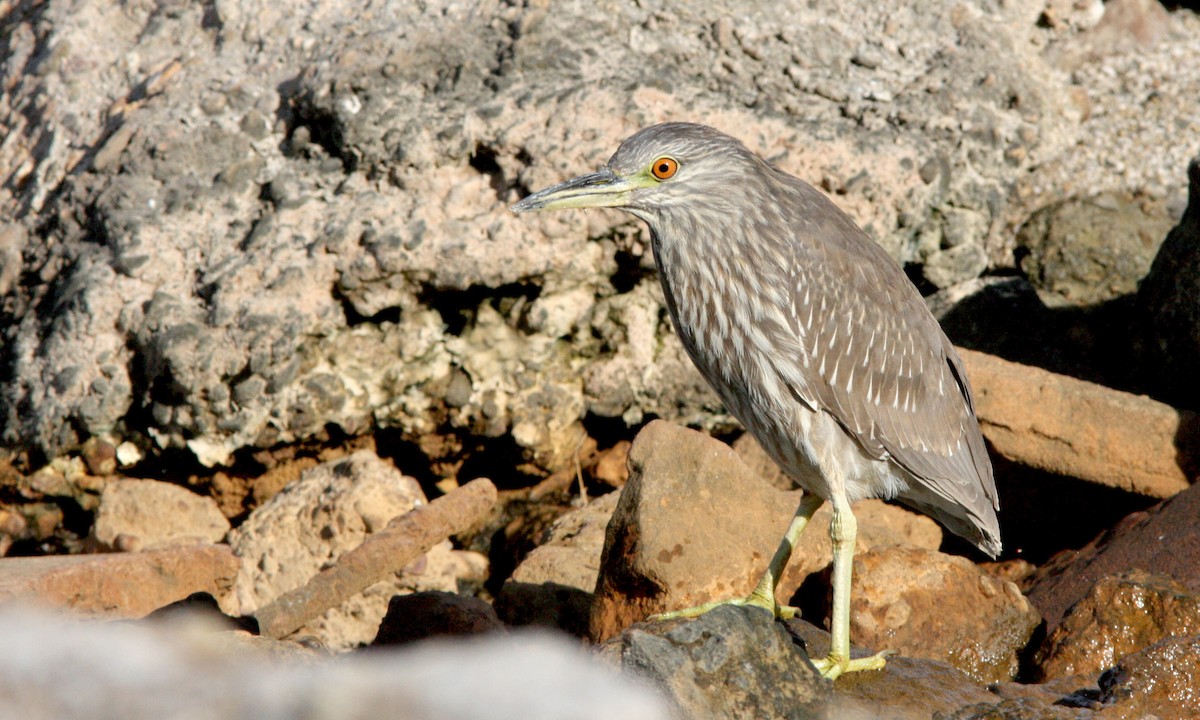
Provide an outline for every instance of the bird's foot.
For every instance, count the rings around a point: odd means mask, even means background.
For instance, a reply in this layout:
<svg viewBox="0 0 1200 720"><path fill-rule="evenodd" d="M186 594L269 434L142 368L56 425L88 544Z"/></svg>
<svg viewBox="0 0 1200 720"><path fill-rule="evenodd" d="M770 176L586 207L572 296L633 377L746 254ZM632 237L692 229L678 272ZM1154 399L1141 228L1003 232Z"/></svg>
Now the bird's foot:
<svg viewBox="0 0 1200 720"><path fill-rule="evenodd" d="M773 597L769 597L757 590L743 598L736 598L710 602L693 607L652 615L646 618L651 621L671 620L685 618L694 618L704 614L717 607L725 605L758 607L772 613L776 619L788 620L798 616L799 612L798 608L778 604Z"/></svg>
<svg viewBox="0 0 1200 720"><path fill-rule="evenodd" d="M848 657L831 654L827 657L813 660L813 664L821 675L827 679L832 681L844 673L868 670L880 670L884 668L888 656L895 655L897 651L889 650L884 650L872 656L854 659Z"/></svg>

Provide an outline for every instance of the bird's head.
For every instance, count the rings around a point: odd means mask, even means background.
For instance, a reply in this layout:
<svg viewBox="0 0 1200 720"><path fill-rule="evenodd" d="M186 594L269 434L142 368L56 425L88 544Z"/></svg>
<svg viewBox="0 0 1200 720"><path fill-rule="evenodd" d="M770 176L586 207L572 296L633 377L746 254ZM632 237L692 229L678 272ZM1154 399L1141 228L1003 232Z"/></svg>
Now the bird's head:
<svg viewBox="0 0 1200 720"><path fill-rule="evenodd" d="M729 202L731 192L745 177L762 176L761 169L767 164L749 151L741 142L710 127L688 123L665 123L641 130L624 141L600 172L583 175L532 194L510 208L517 213L539 210L610 207L624 209L649 221L675 209L696 212L717 212Z"/></svg>

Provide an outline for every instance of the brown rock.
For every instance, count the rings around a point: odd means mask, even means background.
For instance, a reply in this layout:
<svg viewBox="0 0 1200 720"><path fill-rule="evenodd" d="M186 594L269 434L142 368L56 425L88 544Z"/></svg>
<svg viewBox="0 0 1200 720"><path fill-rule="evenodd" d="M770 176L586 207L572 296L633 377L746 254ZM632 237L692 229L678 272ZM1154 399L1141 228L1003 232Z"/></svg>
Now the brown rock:
<svg viewBox="0 0 1200 720"><path fill-rule="evenodd" d="M647 425L635 439L629 455L631 473L607 530L590 626L592 637L603 640L650 614L748 594L765 569L799 503L800 491L782 492L753 474L729 447L705 435L658 420ZM859 521L859 549L916 541L928 543L941 535L933 521L882 503L861 503L854 508ZM821 508L802 537L778 587L778 597L786 601L808 575L829 565L831 554L828 508Z"/></svg>
<svg viewBox="0 0 1200 720"><path fill-rule="evenodd" d="M474 635L490 632L503 631L504 627L491 605L481 599L438 591L429 591L395 596L389 602L387 611L372 646L398 645L438 636Z"/></svg>
<svg viewBox="0 0 1200 720"><path fill-rule="evenodd" d="M1043 679L1082 675L1095 675L1109 668L1126 655L1139 651L1165 638L1200 634L1200 594L1188 592L1181 584L1167 577L1139 571L1132 571L1118 576L1106 577L1096 583L1086 597L1073 606L1040 648L1034 660Z"/></svg>
<svg viewBox="0 0 1200 720"><path fill-rule="evenodd" d="M1200 565L1200 525L1195 521L1200 515L1200 484L1146 511L1130 514L1111 531L1099 537L1082 550L1062 552L1040 568L1026 584L1026 595L1046 620L1048 633L1053 633L1068 608L1085 596L1100 578L1136 568L1171 577L1191 592L1200 592L1200 575L1195 571Z"/></svg>
<svg viewBox="0 0 1200 720"><path fill-rule="evenodd" d="M8 558L0 559L0 601L18 601L22 603L67 608L84 614L129 618L137 618L197 592L207 592L221 600L229 595L240 564L227 545L193 545L136 553Z"/></svg>
<svg viewBox="0 0 1200 720"><path fill-rule="evenodd" d="M93 527L93 537L101 546L111 549L150 549L178 544L221 541L229 531L231 525L211 498L198 495L180 486L160 481L126 479L109 481L102 492Z"/></svg>
<svg viewBox="0 0 1200 720"><path fill-rule="evenodd" d="M567 513L557 519L549 529L545 542L529 553L505 583L496 599L496 612L510 625L537 625L557 628L579 636L586 636L607 526L620 496L619 490L600 497L582 508Z"/></svg>
<svg viewBox="0 0 1200 720"><path fill-rule="evenodd" d="M1192 476L1200 469L1200 422L1194 413L1182 412L1160 402L959 347L973 385L981 430L995 452L1018 464L1156 498L1168 498L1189 487Z"/></svg>
<svg viewBox="0 0 1200 720"><path fill-rule="evenodd" d="M1200 716L1200 634L1187 637L1165 639L1140 652L1124 657L1112 671L1101 677L1101 702L1114 707L1103 716L1119 718L1138 718L1157 717L1163 720L1193 720Z"/></svg>
<svg viewBox="0 0 1200 720"><path fill-rule="evenodd" d="M869 647L895 650L904 655L947 661L977 681L985 683L1012 679L1017 674L1020 654L1041 619L1014 584L987 574L965 558L917 548L894 547L869 551L855 557L851 597L851 638Z"/></svg>

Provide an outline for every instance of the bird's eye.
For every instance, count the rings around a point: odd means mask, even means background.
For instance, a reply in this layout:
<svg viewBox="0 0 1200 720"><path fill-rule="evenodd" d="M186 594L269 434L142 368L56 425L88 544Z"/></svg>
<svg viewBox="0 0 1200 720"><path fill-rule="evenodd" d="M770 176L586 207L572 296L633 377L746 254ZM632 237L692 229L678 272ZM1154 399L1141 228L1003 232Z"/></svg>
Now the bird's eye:
<svg viewBox="0 0 1200 720"><path fill-rule="evenodd" d="M651 172L654 177L660 180L667 180L674 176L678 170L678 164L675 159L668 157L662 157L654 161L651 167Z"/></svg>

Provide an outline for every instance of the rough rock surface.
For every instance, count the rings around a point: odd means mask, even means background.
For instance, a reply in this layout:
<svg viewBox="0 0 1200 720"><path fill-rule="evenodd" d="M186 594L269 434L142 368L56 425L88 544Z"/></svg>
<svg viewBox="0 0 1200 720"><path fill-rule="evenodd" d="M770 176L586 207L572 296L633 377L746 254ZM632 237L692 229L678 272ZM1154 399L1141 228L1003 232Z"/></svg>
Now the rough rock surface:
<svg viewBox="0 0 1200 720"><path fill-rule="evenodd" d="M865 646L895 650L903 655L947 661L979 683L1013 680L1019 669L1020 656L1041 619L1013 583L991 576L964 558L917 548L895 547L869 551L855 556L851 596L851 638Z"/></svg>
<svg viewBox="0 0 1200 720"><path fill-rule="evenodd" d="M694 606L705 602L747 595L764 571L784 533L799 502L800 493L779 490L755 475L728 446L704 434L657 420L647 425L636 437L630 450L630 475L607 529L590 625L592 638L603 640L653 613ZM941 541L934 522L903 509L877 503L856 504L860 549L905 543L914 538ZM777 590L778 599L785 603L807 576L828 566L832 554L828 533L828 509L817 513L799 542ZM917 529L904 537L892 529Z"/></svg>
<svg viewBox="0 0 1200 720"><path fill-rule="evenodd" d="M104 547L126 550L147 549L173 544L222 541L231 526L212 498L201 496L174 484L150 480L127 480L110 480L102 491L93 526L93 538Z"/></svg>
<svg viewBox="0 0 1200 720"><path fill-rule="evenodd" d="M315 574L349 550L359 546L367 535L384 527L393 518L426 501L418 483L369 451L359 451L349 456L317 466L259 508L230 535L231 544L243 563L236 590L240 614L249 614L281 594L304 584ZM458 591L460 582L468 586L479 585L486 570L486 561L476 553L452 550L447 540L390 580L377 583L299 631L317 638L331 648L343 649L372 640L392 596L400 593L427 590Z"/></svg>
<svg viewBox="0 0 1200 720"><path fill-rule="evenodd" d="M1096 675L1112 667L1121 659L1166 638L1200 635L1200 593L1188 592L1183 586L1169 578L1140 571L1132 571L1121 575L1103 578L1095 584L1089 593L1072 607L1035 654L1033 661L1041 678L1058 678L1079 675Z"/></svg>
<svg viewBox="0 0 1200 720"><path fill-rule="evenodd" d="M597 582L607 526L620 497L620 490L600 497L583 507L565 514L556 520L547 531L544 541L527 555L504 583L496 599L496 610L506 623L513 625L538 625L557 628L578 636L586 636Z"/></svg>
<svg viewBox="0 0 1200 720"><path fill-rule="evenodd" d="M1109 532L1103 534L1080 551L1065 551L1041 567L1024 584L1025 594L1045 619L1048 633L1052 633L1070 607L1084 597L1100 578L1136 569L1171 577L1192 593L1200 592L1200 576L1195 571L1200 565L1200 526L1195 521L1200 515L1200 485L1196 485L1146 511L1131 514Z"/></svg>
<svg viewBox="0 0 1200 720"><path fill-rule="evenodd" d="M605 643L600 652L626 671L646 679L666 691L682 711L682 717L743 719L822 718L825 698L829 698L831 687L819 674L784 624L775 622L769 614L757 609L726 606L716 609L696 619L633 626Z"/></svg>
<svg viewBox="0 0 1200 720"><path fill-rule="evenodd" d="M55 458L93 436L157 447L186 447L205 464L227 463L234 451L313 437L331 426L353 434L373 426L395 426L411 437L434 431L511 438L529 460L548 470L565 464L586 413L636 422L648 414L702 426L728 423L665 324L642 228L618 213L571 214L527 220L509 216L504 206L526 190L598 166L635 128L664 119L696 119L735 131L757 150L826 190L899 260L924 264L926 279L941 287L1011 263L1011 230L1034 210L1065 198L1110 191L1170 196L1198 121L1189 99L1200 95L1199 20L1187 11L1153 17L1154 32L1122 32L1141 16L1066 9L1048 23L1041 0L994 4L940 0L909 9L870 3L753 3L732 16L724 7L666 1L616 5L598 17L591 2L477 6L457 0L350 8L322 3L278 6L256 0L173 8L60 1L14 7L1 19L0 204L11 210L0 225L0 264L0 436L5 444Z"/></svg>
<svg viewBox="0 0 1200 720"><path fill-rule="evenodd" d="M815 719L866 720L870 718L925 719L973 705L994 706L999 699L947 664L930 660L892 657L883 671L848 674L832 684L820 678L808 659L828 649L828 634L802 621L778 622L759 609L722 606L696 619L634 625L605 643L600 651L629 672L648 679L668 693L688 718Z"/></svg>
<svg viewBox="0 0 1200 720"><path fill-rule="evenodd" d="M405 649L383 649L334 660L272 651L275 644L249 643L241 634L215 633L209 628L116 626L70 622L58 617L0 611L0 636L5 637L5 652L0 654L0 717L76 720L104 717L144 720L185 717L200 720L288 720L301 716L315 720L354 718L410 718L414 720L465 720L484 717L499 720L549 720L576 719L673 720L665 700L643 685L622 676L565 640L544 634L424 643Z"/></svg>
<svg viewBox="0 0 1200 720"><path fill-rule="evenodd" d="M187 545L142 552L63 556L0 558L0 602L16 601L26 605L69 609L77 614L139 619L157 609L199 592L205 592L222 601L229 601L241 565L227 545Z"/></svg>
<svg viewBox="0 0 1200 720"><path fill-rule="evenodd" d="M1050 307L1066 305L1090 306L1135 293L1139 283L1149 270L1161 243L1175 223L1162 201L1156 204L1116 195L1099 195L1081 199L1072 198L1035 212L1017 233L1017 256L1020 267L1033 284L1043 302Z"/></svg>

